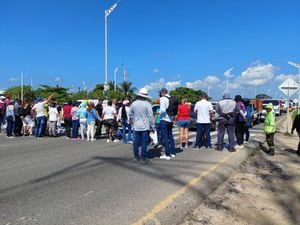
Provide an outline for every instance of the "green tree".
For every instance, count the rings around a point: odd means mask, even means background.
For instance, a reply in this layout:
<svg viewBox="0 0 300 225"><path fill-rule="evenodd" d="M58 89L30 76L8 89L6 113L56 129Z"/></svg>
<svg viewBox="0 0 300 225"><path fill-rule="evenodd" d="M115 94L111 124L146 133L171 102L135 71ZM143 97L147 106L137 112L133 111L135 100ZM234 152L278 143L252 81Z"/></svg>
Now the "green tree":
<svg viewBox="0 0 300 225"><path fill-rule="evenodd" d="M66 92L70 89L58 86L40 85L40 86L36 91L36 96L40 96L46 98L47 98L53 93L54 93L54 97L53 95L52 100L56 100L58 103L62 103L66 101L71 100L71 99L68 93Z"/></svg>
<svg viewBox="0 0 300 225"><path fill-rule="evenodd" d="M129 82L125 81L119 84L119 89L121 93L122 98L125 99L133 100L134 96L134 91L137 89L132 86L132 82Z"/></svg>
<svg viewBox="0 0 300 225"><path fill-rule="evenodd" d="M180 87L173 90L170 93L171 96L174 96L180 101L184 98L188 99L189 102L194 103L195 103L200 100L201 96L204 92L200 90L195 90L190 88L184 87Z"/></svg>
<svg viewBox="0 0 300 225"><path fill-rule="evenodd" d="M105 99L105 97L103 93L104 89L104 84L96 84L95 88L88 94L88 97L94 99Z"/></svg>
<svg viewBox="0 0 300 225"><path fill-rule="evenodd" d="M4 94L12 98L16 98L21 99L21 86L15 86L7 89L6 90ZM35 98L35 93L29 85L24 85L23 87L24 101L28 101L30 102L34 100Z"/></svg>

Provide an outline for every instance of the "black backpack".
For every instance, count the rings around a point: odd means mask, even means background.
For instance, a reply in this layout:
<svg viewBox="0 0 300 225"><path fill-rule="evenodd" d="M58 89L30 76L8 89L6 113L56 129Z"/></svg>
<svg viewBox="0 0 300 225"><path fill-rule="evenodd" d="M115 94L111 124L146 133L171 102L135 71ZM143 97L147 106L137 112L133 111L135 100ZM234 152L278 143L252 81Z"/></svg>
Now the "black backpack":
<svg viewBox="0 0 300 225"><path fill-rule="evenodd" d="M166 108L166 113L170 116L176 116L178 113L178 109L179 103L176 97L170 96L172 97L167 97L169 100L169 105L167 109Z"/></svg>

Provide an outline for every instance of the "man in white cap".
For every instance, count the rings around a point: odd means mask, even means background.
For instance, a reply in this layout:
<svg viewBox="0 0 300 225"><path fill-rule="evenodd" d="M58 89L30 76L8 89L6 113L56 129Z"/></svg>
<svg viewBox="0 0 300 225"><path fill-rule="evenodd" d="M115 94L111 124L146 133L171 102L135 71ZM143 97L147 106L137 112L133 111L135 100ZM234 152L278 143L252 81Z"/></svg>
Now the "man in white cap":
<svg viewBox="0 0 300 225"><path fill-rule="evenodd" d="M4 96L0 96L0 134L1 132L1 128L4 121L6 108L6 103L5 101L6 97Z"/></svg>
<svg viewBox="0 0 300 225"><path fill-rule="evenodd" d="M148 156L147 152L147 148L149 141L149 133L154 127L154 122L153 113L151 105L148 100L150 97L146 88L141 88L137 94L136 99L132 104L130 108L130 116L133 122L134 136L133 153L134 151L134 161L139 161L142 163L147 164L152 161ZM141 155L139 152L139 146L141 146Z"/></svg>

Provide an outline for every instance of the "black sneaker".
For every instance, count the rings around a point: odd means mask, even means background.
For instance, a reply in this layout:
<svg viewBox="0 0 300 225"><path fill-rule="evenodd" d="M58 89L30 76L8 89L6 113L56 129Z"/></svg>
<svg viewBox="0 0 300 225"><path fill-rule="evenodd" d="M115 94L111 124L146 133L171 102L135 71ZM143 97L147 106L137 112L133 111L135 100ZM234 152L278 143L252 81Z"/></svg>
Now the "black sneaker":
<svg viewBox="0 0 300 225"><path fill-rule="evenodd" d="M232 148L234 149L230 149L227 151L232 152L236 152L236 149Z"/></svg>
<svg viewBox="0 0 300 225"><path fill-rule="evenodd" d="M152 162L152 159L148 158L147 158L140 160L140 163L143 164L148 164Z"/></svg>
<svg viewBox="0 0 300 225"><path fill-rule="evenodd" d="M216 147L215 150L218 151L222 151L223 149Z"/></svg>

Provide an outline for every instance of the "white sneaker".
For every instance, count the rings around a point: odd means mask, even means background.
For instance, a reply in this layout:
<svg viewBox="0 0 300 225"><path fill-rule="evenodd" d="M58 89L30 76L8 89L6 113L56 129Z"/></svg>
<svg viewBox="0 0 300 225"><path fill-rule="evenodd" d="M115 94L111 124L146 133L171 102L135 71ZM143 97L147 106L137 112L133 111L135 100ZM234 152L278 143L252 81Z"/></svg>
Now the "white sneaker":
<svg viewBox="0 0 300 225"><path fill-rule="evenodd" d="M187 146L186 144L184 148L189 148L188 144Z"/></svg>
<svg viewBox="0 0 300 225"><path fill-rule="evenodd" d="M130 144L133 144L133 141L129 141L126 143Z"/></svg>
<svg viewBox="0 0 300 225"><path fill-rule="evenodd" d="M116 143L120 141L117 139L114 140L115 144Z"/></svg>
<svg viewBox="0 0 300 225"><path fill-rule="evenodd" d="M110 139L106 139L108 140L105 142L109 143L110 141Z"/></svg>
<svg viewBox="0 0 300 225"><path fill-rule="evenodd" d="M175 158L177 156L174 154L170 154L171 158Z"/></svg>
<svg viewBox="0 0 300 225"><path fill-rule="evenodd" d="M91 139L91 142L94 142L95 140L96 139Z"/></svg>
<svg viewBox="0 0 300 225"><path fill-rule="evenodd" d="M87 138L86 141L89 141L91 139Z"/></svg>
<svg viewBox="0 0 300 225"><path fill-rule="evenodd" d="M160 155L160 159L164 159L169 160L171 159L171 157L166 155L162 155L161 157Z"/></svg>

